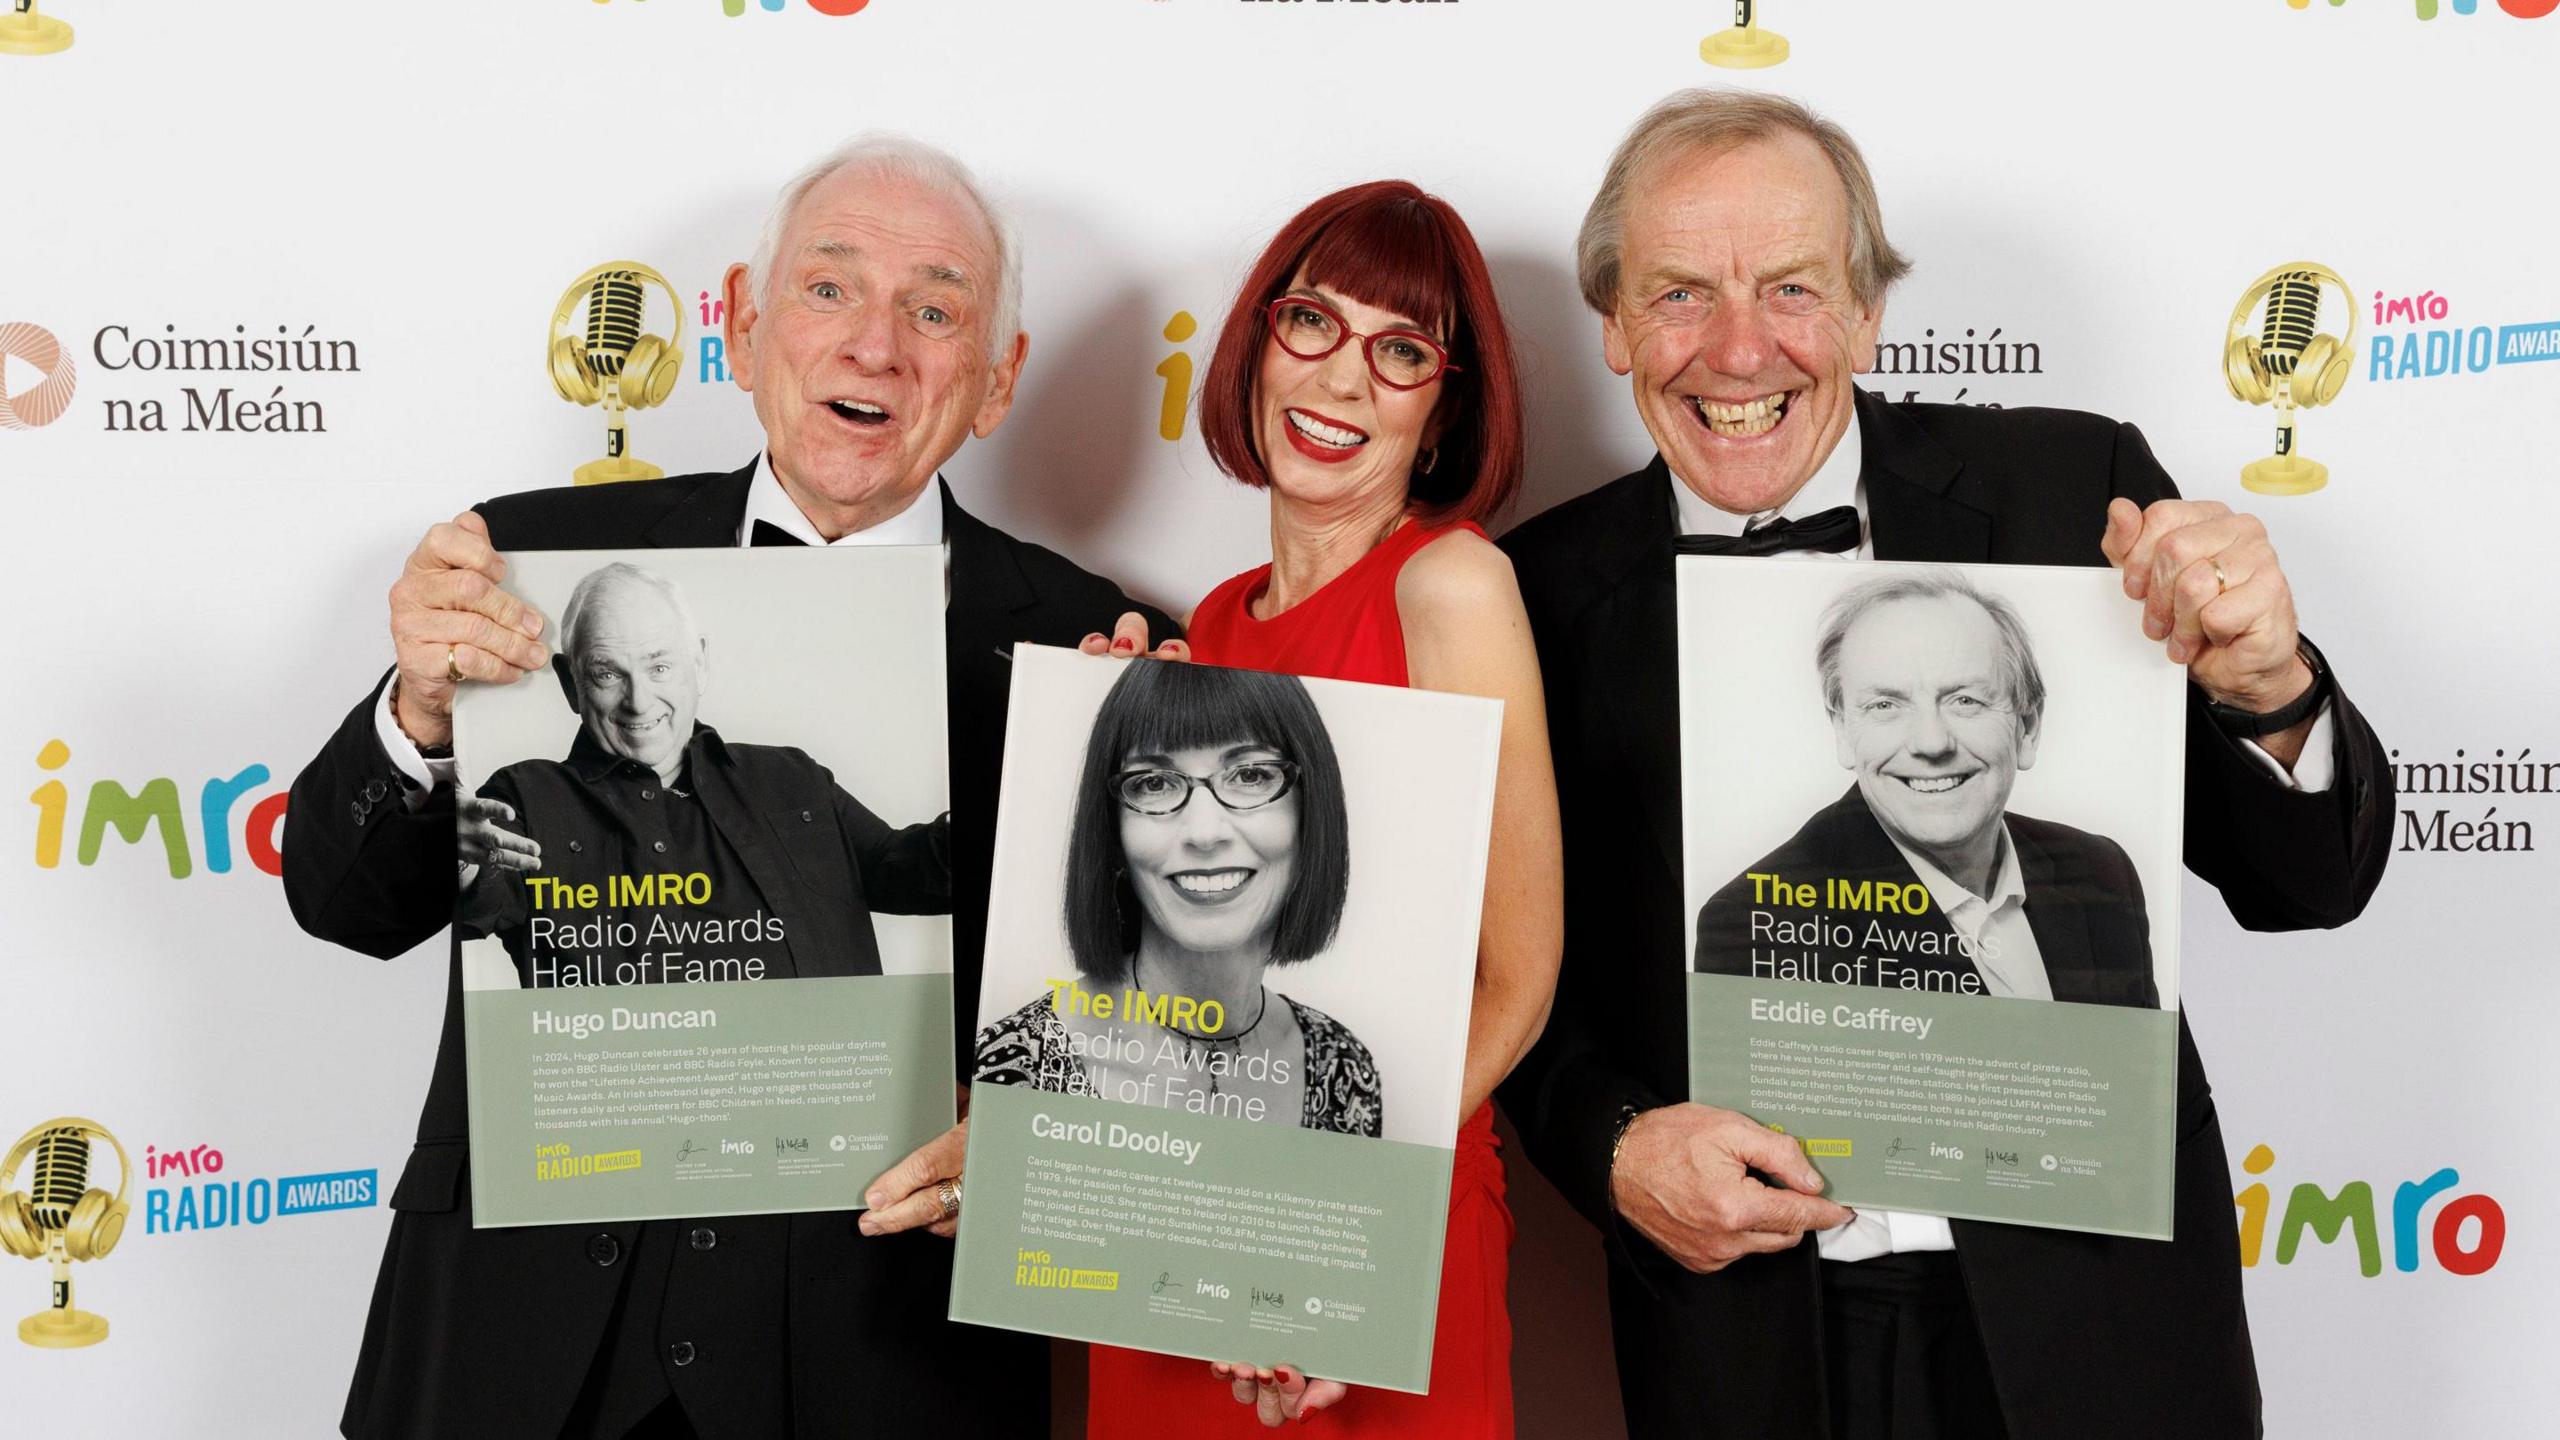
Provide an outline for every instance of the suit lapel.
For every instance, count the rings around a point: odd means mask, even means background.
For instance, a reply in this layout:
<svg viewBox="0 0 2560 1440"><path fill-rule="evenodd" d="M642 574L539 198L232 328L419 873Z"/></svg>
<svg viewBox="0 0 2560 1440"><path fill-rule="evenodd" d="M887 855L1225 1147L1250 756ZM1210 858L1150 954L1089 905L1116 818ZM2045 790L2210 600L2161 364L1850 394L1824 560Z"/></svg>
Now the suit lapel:
<svg viewBox="0 0 2560 1440"><path fill-rule="evenodd" d="M1821 857L1847 881L1866 879L1900 886L1920 883L1918 874L1884 829L1854 781L1840 799L1827 808L1825 834L1838 847L1835 854ZM1946 948L1927 968L1955 977L1955 984L1968 974L1988 987L1979 967L1953 944L1957 933L1946 913L1933 902L1924 915L1893 920L1890 925L1897 930L1926 930L1940 937ZM1872 913L1843 913L1843 918L1854 924L1872 918Z"/></svg>
<svg viewBox="0 0 2560 1440"><path fill-rule="evenodd" d="M791 859L782 853L754 803L742 789L730 765L713 762L707 754L698 754L693 777L705 811L721 835L737 852L751 880L767 902L770 914L788 918L797 933L796 941L786 947L792 957L796 976L826 973L821 967L839 951L824 933L833 928L821 909L804 903Z"/></svg>
<svg viewBox="0 0 2560 1440"><path fill-rule="evenodd" d="M1951 497L1950 491L1962 468L1962 461L1886 402L1862 390L1856 396L1861 435L1861 474L1876 559L1961 563L1988 561L1991 555L1992 517Z"/></svg>
<svg viewBox="0 0 2560 1440"><path fill-rule="evenodd" d="M1840 797L1822 812L1827 823L1824 833L1837 849L1822 858L1848 877L1890 881L1897 886L1917 882L1918 876L1875 817L1854 780ZM1937 929L1951 930L1942 912L1932 907L1928 914Z"/></svg>
<svg viewBox="0 0 2560 1440"><path fill-rule="evenodd" d="M1584 687L1580 699L1592 711L1580 721L1585 734L1615 738L1622 752L1622 773L1639 779L1631 788L1674 884L1684 875L1683 863L1677 611L1671 544L1673 538L1671 476L1659 455L1645 469L1613 482L1609 519L1593 528L1599 540L1588 559L1601 598L1589 607L1578 631L1598 684Z"/></svg>
<svg viewBox="0 0 2560 1440"><path fill-rule="evenodd" d="M761 467L760 454L743 468L702 485L649 529L645 539L650 546L662 548L694 548L735 546L743 523L749 489Z"/></svg>
<svg viewBox="0 0 2560 1440"><path fill-rule="evenodd" d="M1632 774L1665 777L1668 783L1636 787L1669 873L1676 879L1683 877L1683 813L1676 591L1667 537L1661 554L1646 565L1620 593L1615 630L1623 638L1624 650L1613 659L1628 718L1623 732Z"/></svg>
<svg viewBox="0 0 2560 1440"><path fill-rule="evenodd" d="M1041 605L1041 597L1022 570L1009 539L958 507L946 484L942 494L949 559L949 580L945 618L947 682L950 687L955 765L962 752L960 727L981 723L960 713L962 697L993 697L1000 717L1002 698L1009 693L1013 642L1032 630L1018 616Z"/></svg>
<svg viewBox="0 0 2560 1440"><path fill-rule="evenodd" d="M2024 910L2055 1001L2117 1004L2089 982L2097 980L2095 939L2091 933L2087 876L2060 874L2060 858L2020 826L2010 826L2011 841L2017 846L2026 899Z"/></svg>
<svg viewBox="0 0 2560 1440"><path fill-rule="evenodd" d="M955 634L964 615L973 621L1010 614L1035 607L1041 601L1003 536L958 506L947 482L939 482L952 577L950 610Z"/></svg>

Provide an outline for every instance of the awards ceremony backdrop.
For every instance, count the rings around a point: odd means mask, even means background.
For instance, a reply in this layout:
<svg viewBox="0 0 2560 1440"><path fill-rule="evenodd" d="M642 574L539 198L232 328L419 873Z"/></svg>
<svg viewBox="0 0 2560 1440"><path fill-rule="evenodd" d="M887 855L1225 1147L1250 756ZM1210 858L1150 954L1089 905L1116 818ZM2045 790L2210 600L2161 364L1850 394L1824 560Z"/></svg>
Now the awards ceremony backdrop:
<svg viewBox="0 0 2560 1440"><path fill-rule="evenodd" d="M383 964L305 938L280 899L276 842L291 777L388 663L384 594L423 528L488 495L561 483L604 452L605 418L555 395L534 327L591 266L636 261L667 277L645 320L683 362L667 403L629 417L630 453L675 473L738 468L759 448L751 405L725 378L717 290L787 176L853 133L890 127L968 160L1020 227L1030 359L1011 418L947 467L962 504L1178 610L1267 553L1265 501L1212 471L1189 408L1234 284L1282 220L1338 185L1404 175L1455 202L1488 252L1526 364L1532 472L1517 520L1641 464L1650 446L1572 285L1572 237L1612 144L1650 102L1679 86L1733 84L1794 94L1847 126L1872 161L1892 238L1918 265L1891 297L1874 388L1899 400L2087 408L2136 422L2185 490L2265 517L2313 634L2393 750L2402 795L2389 877L2363 920L2339 934L2246 935L2190 881L2184 992L2227 1132L2271 1435L2528 1434L2548 1425L2560 1153L2543 1141L2559 980L2542 918L2560 826L2549 424L2559 410L2560 282L2549 259L2556 0L1768 0L1757 17L1790 51L1762 70L1707 65L1699 44L1734 24L1724 0L462 0L438 5L42 0L71 47L0 57L0 504L6 504L7 705L0 707L0 772L24 799L0 830L0 1136L77 1115L118 1136L133 1162L123 1245L74 1276L110 1337L79 1351L0 1342L11 1421L50 1435L333 1433L435 1041L445 942ZM1515 1359L1524 1436L1618 1434L1595 1238L1513 1154ZM2296 450L2331 467L2326 489L2292 497L2244 492L2241 467L2272 452L2274 414L2226 391L2231 309L2262 274L2300 261L2334 271L2314 328L2344 341L2350 369L2333 403L2301 413ZM6 1319L44 1307L46 1267L0 1255Z"/></svg>

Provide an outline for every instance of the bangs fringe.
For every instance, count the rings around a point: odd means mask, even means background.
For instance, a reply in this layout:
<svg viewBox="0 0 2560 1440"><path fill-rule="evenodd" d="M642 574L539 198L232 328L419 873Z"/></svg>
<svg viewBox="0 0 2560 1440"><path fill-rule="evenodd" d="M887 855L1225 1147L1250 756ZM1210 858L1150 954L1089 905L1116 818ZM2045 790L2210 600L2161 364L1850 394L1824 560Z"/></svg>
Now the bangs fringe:
<svg viewBox="0 0 2560 1440"><path fill-rule="evenodd" d="M1419 197L1386 193L1337 217L1313 239L1301 264L1308 282L1325 286L1362 303L1402 315L1430 334L1446 336L1444 343L1455 349L1461 337L1453 333L1452 320L1459 307L1449 282L1456 269L1454 254L1437 217Z"/></svg>
<svg viewBox="0 0 2560 1440"><path fill-rule="evenodd" d="M1297 728L1283 711L1292 677L1196 664L1138 660L1125 682L1125 709L1105 743L1111 748L1102 763L1115 770L1137 754L1167 754L1182 749L1257 744L1274 748L1293 761L1303 761L1291 741Z"/></svg>

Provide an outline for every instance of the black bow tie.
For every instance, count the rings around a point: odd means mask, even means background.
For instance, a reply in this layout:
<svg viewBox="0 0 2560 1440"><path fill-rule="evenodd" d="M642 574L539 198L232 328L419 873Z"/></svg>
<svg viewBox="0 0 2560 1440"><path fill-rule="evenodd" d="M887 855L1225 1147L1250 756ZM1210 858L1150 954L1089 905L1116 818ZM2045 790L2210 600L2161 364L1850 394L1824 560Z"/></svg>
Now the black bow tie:
<svg viewBox="0 0 2560 1440"><path fill-rule="evenodd" d="M803 546L806 542L782 528L762 520L757 520L752 525L750 545L754 547L777 546Z"/></svg>
<svg viewBox="0 0 2560 1440"><path fill-rule="evenodd" d="M1844 504L1798 520L1781 519L1747 529L1741 536L1685 535L1676 538L1674 553L1688 555L1723 555L1766 556L1793 551L1848 552L1857 548L1863 528L1857 509Z"/></svg>

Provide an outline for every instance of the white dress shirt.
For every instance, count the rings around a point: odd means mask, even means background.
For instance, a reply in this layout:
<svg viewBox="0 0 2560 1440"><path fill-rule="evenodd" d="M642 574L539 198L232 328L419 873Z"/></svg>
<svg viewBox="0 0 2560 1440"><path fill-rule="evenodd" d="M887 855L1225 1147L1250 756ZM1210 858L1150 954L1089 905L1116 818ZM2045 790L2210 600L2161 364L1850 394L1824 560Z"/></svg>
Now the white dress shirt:
<svg viewBox="0 0 2560 1440"><path fill-rule="evenodd" d="M1860 517L1860 540L1855 552L1787 551L1769 559L1874 560L1873 536L1865 522L1867 509L1862 474L1862 445L1860 424L1853 408L1847 429L1811 479L1783 504L1773 510L1744 515L1722 510L1708 503L1674 473L1670 479L1678 534L1740 537L1748 526L1766 524L1775 519L1798 520L1842 505L1854 506Z"/></svg>
<svg viewBox="0 0 2560 1440"><path fill-rule="evenodd" d="M2054 997L2032 928L2024 912L2026 893L2015 840L2004 820L1999 838L2000 853L1989 895L1975 895L1888 832L1888 838L1930 894L1932 904L1968 946L1967 955L1984 980L1989 995L2049 1001Z"/></svg>
<svg viewBox="0 0 2560 1440"><path fill-rule="evenodd" d="M1998 938L2003 958L1993 963L1975 960L1993 994L2051 1000L2050 986L2024 912L2025 896L2015 848L2003 827L2004 857L1990 897L1972 896L1915 854L1902 852L1951 924L1970 939ZM1680 534L1738 536L1749 526L1777 519L1799 520L1841 505L1853 505L1861 519L1860 543L1854 552L1790 551L1768 558L1784 560L1871 561L1876 556L1864 489L1861 427L1853 408L1847 429L1812 478L1775 510L1742 516L1711 506L1674 473L1669 478L1676 525ZM1825 1260L1854 1261L1892 1253L1954 1249L1953 1235L1945 1218L1879 1209L1853 1210L1851 1221L1817 1234L1819 1252ZM2240 742L2277 784L2312 794L2328 790L2334 779L2332 708L2324 703L2314 719L2301 754L2291 771L2253 741Z"/></svg>
<svg viewBox="0 0 2560 1440"><path fill-rule="evenodd" d="M782 530L809 546L938 545L944 542L944 517L939 495L941 480L938 475L912 499L905 509L865 529L848 533L831 542L824 539L783 487L773 469L769 453L761 458L740 528L738 545L750 545L754 525L759 519Z"/></svg>
<svg viewBox="0 0 2560 1440"><path fill-rule="evenodd" d="M948 581L948 553L939 474L900 512L864 530L851 532L833 541L824 540L782 486L768 454L760 457L737 537L739 547L750 546L754 524L760 520L773 525L809 546L944 545L946 588ZM453 783L456 762L450 757L425 757L399 726L392 703L396 672L379 693L375 715L377 736L385 752L412 787L411 799L421 802L434 787Z"/></svg>

